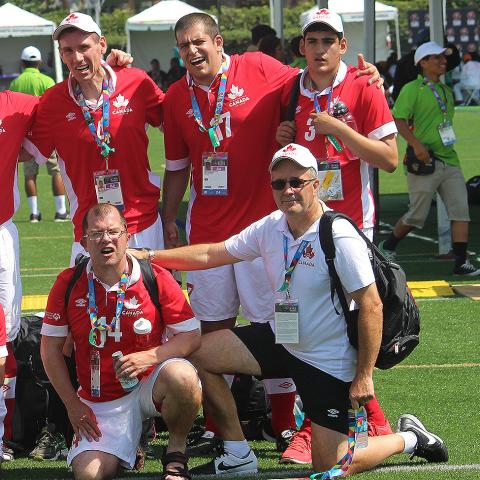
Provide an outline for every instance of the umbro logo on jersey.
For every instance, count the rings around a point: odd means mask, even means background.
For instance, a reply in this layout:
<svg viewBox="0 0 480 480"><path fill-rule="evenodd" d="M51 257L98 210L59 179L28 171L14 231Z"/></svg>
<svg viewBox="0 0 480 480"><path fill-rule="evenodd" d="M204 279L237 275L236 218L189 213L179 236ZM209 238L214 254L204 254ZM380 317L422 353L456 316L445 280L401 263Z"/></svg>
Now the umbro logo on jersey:
<svg viewBox="0 0 480 480"><path fill-rule="evenodd" d="M133 111L128 105L129 105L129 100L122 95L123 94L118 94L116 98L112 102L115 108L112 113L115 114L127 114Z"/></svg>
<svg viewBox="0 0 480 480"><path fill-rule="evenodd" d="M334 409L328 409L327 412L327 416L333 418L338 418L340 412L338 410Z"/></svg>
<svg viewBox="0 0 480 480"><path fill-rule="evenodd" d="M188 111L187 109L186 116L190 118L194 116L194 113L192 108L191 107Z"/></svg>
<svg viewBox="0 0 480 480"><path fill-rule="evenodd" d="M240 105L250 100L250 98L244 94L244 89L235 85L232 84L230 91L227 95L227 96L231 101L229 102L229 106L231 107L235 106Z"/></svg>
<svg viewBox="0 0 480 480"><path fill-rule="evenodd" d="M71 121L76 120L76 113L74 112L69 112L66 116L67 121L69 122Z"/></svg>
<svg viewBox="0 0 480 480"><path fill-rule="evenodd" d="M79 298L75 300L75 306L78 307L85 307L87 303L87 300L84 298Z"/></svg>
<svg viewBox="0 0 480 480"><path fill-rule="evenodd" d="M290 382L284 382L278 385L278 386L283 389L287 389L291 388L293 384Z"/></svg>
<svg viewBox="0 0 480 480"><path fill-rule="evenodd" d="M302 107L299 105L297 105L295 112L297 114L298 114L302 111Z"/></svg>
<svg viewBox="0 0 480 480"><path fill-rule="evenodd" d="M5 133L6 133L6 131L3 126L2 123L3 122L1 118L0 121L0 134Z"/></svg>

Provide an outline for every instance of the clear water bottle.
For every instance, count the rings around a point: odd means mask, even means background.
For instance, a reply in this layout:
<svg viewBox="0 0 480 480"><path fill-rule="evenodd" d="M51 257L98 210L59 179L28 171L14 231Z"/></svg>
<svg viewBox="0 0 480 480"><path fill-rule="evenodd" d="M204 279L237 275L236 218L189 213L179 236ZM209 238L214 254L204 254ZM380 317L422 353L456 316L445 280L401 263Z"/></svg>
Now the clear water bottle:
<svg viewBox="0 0 480 480"><path fill-rule="evenodd" d="M96 398L100 397L100 353L97 348L93 348L91 352L90 364L91 378L91 396Z"/></svg>
<svg viewBox="0 0 480 480"><path fill-rule="evenodd" d="M119 381L122 387L126 392L130 392L136 388L138 386L139 382L138 378L130 378L127 376L123 376L119 378ZM114 368L115 370L115 365L119 358L120 358L124 355L121 351L117 351L112 354Z"/></svg>
<svg viewBox="0 0 480 480"><path fill-rule="evenodd" d="M334 117L340 120L356 131L358 131L357 125L354 117L349 110L347 105L340 101L337 101L333 106L332 112ZM342 142L342 146L348 159L351 160L355 160L359 158L359 157L349 150Z"/></svg>

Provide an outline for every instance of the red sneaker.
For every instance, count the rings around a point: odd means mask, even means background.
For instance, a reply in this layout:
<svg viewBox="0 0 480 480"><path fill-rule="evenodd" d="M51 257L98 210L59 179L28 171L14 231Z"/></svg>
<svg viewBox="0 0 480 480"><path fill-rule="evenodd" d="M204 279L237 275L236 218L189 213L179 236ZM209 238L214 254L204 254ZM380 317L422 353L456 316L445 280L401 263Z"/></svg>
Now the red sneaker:
<svg viewBox="0 0 480 480"><path fill-rule="evenodd" d="M368 423L368 436L379 436L392 434L394 433L387 419L384 424L377 424L369 420Z"/></svg>
<svg viewBox="0 0 480 480"><path fill-rule="evenodd" d="M285 464L308 464L312 462L311 449L311 426L306 427L302 427L293 437L289 445L280 458L279 462Z"/></svg>

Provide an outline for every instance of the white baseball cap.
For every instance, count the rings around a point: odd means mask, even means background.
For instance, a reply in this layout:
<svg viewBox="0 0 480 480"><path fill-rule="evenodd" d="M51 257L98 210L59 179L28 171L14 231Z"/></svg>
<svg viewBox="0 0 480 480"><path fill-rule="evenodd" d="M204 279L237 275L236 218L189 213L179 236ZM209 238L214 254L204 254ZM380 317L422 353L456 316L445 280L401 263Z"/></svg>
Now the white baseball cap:
<svg viewBox="0 0 480 480"><path fill-rule="evenodd" d="M291 143L276 152L273 157L269 167L269 171L271 172L273 168L278 162L282 160L287 159L291 160L296 163L300 166L306 168L312 168L318 173L317 161L308 148L294 143Z"/></svg>
<svg viewBox="0 0 480 480"><path fill-rule="evenodd" d="M21 60L28 61L41 61L41 53L38 48L37 48L33 46L28 46L23 49L21 55Z"/></svg>
<svg viewBox="0 0 480 480"><path fill-rule="evenodd" d="M433 41L429 41L419 46L415 52L414 57L414 62L416 66L421 60L427 56L432 55L436 55L444 53L448 56L451 52L450 49L442 47Z"/></svg>
<svg viewBox="0 0 480 480"><path fill-rule="evenodd" d="M327 25L331 28L338 33L343 33L343 24L340 15L327 9L320 9L312 12L308 15L302 27L302 34L304 34L306 29L313 24L318 23L322 23Z"/></svg>
<svg viewBox="0 0 480 480"><path fill-rule="evenodd" d="M53 34L53 39L57 40L62 31L68 28L75 28L85 32L99 34L97 35L102 36L100 28L96 23L91 16L78 12L73 12L63 19L59 26L55 30Z"/></svg>

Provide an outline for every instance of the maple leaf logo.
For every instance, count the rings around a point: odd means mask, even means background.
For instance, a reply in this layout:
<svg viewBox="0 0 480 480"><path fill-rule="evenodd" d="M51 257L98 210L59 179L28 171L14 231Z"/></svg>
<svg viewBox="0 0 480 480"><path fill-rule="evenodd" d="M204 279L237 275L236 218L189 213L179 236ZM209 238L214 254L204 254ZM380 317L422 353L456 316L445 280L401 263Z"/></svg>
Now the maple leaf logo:
<svg viewBox="0 0 480 480"><path fill-rule="evenodd" d="M233 100L242 96L243 96L244 92L244 89L234 85L232 85L230 91L231 92L227 95L229 99Z"/></svg>
<svg viewBox="0 0 480 480"><path fill-rule="evenodd" d="M119 94L113 102L113 105L117 108L127 107L129 103L129 100L125 98L122 94Z"/></svg>
<svg viewBox="0 0 480 480"><path fill-rule="evenodd" d="M296 151L296 147L292 145L288 145L288 146L284 148L283 153L297 152Z"/></svg>
<svg viewBox="0 0 480 480"><path fill-rule="evenodd" d="M315 255L315 253L311 244L309 244L305 249L303 253L303 257L310 259L312 259Z"/></svg>
<svg viewBox="0 0 480 480"><path fill-rule="evenodd" d="M68 22L73 22L77 20L78 20L78 15L74 14L76 13L71 13L65 20L66 24Z"/></svg>

